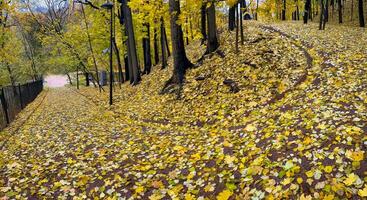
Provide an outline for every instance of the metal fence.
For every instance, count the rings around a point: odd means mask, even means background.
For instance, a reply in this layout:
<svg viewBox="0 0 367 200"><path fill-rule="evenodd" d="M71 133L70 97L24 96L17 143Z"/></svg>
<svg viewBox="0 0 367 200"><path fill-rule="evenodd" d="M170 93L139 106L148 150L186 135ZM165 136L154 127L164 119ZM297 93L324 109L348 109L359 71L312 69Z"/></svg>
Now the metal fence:
<svg viewBox="0 0 367 200"><path fill-rule="evenodd" d="M7 86L0 88L0 130L4 129L7 125L13 121L18 113L30 103L34 100L43 89L43 82L42 80L36 81L23 84L20 84L16 86Z"/></svg>

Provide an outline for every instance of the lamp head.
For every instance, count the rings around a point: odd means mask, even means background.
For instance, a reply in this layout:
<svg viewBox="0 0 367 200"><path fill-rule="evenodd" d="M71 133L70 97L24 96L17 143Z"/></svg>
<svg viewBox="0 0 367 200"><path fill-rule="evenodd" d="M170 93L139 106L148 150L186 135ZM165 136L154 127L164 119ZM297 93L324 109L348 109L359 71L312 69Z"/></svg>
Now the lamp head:
<svg viewBox="0 0 367 200"><path fill-rule="evenodd" d="M111 2L106 2L108 3L104 3L101 7L105 9L110 10L113 8L114 4Z"/></svg>

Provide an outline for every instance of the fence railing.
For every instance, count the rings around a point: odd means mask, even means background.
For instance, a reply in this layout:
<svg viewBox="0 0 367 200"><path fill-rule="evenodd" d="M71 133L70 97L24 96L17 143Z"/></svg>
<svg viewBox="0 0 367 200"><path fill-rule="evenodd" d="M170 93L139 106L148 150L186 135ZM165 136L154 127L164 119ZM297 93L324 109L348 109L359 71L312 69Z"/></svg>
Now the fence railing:
<svg viewBox="0 0 367 200"><path fill-rule="evenodd" d="M0 87L0 130L4 129L9 124L14 120L19 112L35 99L38 95L43 89L43 82L41 79L40 81L36 81L18 85L14 86L10 86Z"/></svg>

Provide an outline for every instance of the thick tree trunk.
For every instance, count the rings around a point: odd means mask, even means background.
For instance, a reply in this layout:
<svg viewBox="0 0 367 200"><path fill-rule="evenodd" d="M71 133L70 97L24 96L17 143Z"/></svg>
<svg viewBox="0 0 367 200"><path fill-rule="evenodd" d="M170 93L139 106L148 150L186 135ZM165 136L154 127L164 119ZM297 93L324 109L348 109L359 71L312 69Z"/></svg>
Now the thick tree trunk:
<svg viewBox="0 0 367 200"><path fill-rule="evenodd" d="M364 11L363 8L363 0L359 0L358 3L359 20L360 27L365 27Z"/></svg>
<svg viewBox="0 0 367 200"><path fill-rule="evenodd" d="M172 42L174 67L172 78L167 82L170 84L182 84L184 80L184 77L186 70L192 66L192 64L188 59L186 55L183 36L182 26L179 24L177 24L180 14L180 2L175 0L169 0L169 8L171 16L170 22L171 26L171 38Z"/></svg>
<svg viewBox="0 0 367 200"><path fill-rule="evenodd" d="M207 10L208 20L208 34L207 49L206 53L211 53L217 50L219 46L219 44L217 36L216 16L215 11L215 4L213 1L210 6Z"/></svg>
<svg viewBox="0 0 367 200"><path fill-rule="evenodd" d="M141 74L137 56L135 39L134 34L134 29L132 19L132 15L131 10L128 6L127 4L127 0L121 0L122 4L121 4L124 17L126 22L125 25L127 31L128 41L128 52L130 52L128 55L129 61L129 65L131 73L129 73L133 76L130 76L130 83L134 85L138 84L141 80Z"/></svg>
<svg viewBox="0 0 367 200"><path fill-rule="evenodd" d="M201 5L201 33L203 38L202 39L202 44L204 44L207 39L206 21L206 3L203 3L202 7Z"/></svg>
<svg viewBox="0 0 367 200"><path fill-rule="evenodd" d="M236 17L236 9L234 5L233 7L229 8L229 30L232 31L235 29Z"/></svg>
<svg viewBox="0 0 367 200"><path fill-rule="evenodd" d="M305 24L309 23L308 22L309 17L311 8L311 0L306 0L305 2L305 6L304 11L305 9L304 15L304 19L303 17L304 23Z"/></svg>
<svg viewBox="0 0 367 200"><path fill-rule="evenodd" d="M339 18L339 22L340 24L343 23L343 14L342 10L343 12L342 7L342 0L338 0L338 6Z"/></svg>
<svg viewBox="0 0 367 200"><path fill-rule="evenodd" d="M130 80L130 78L129 65L128 56L126 56L128 55L124 56L125 71L125 80L128 81Z"/></svg>
<svg viewBox="0 0 367 200"><path fill-rule="evenodd" d="M144 70L143 74L149 74L151 71L152 63L151 58L151 54L150 37L150 25L148 24L143 25L146 27L146 33L147 33L146 37L143 38L143 44L144 62Z"/></svg>

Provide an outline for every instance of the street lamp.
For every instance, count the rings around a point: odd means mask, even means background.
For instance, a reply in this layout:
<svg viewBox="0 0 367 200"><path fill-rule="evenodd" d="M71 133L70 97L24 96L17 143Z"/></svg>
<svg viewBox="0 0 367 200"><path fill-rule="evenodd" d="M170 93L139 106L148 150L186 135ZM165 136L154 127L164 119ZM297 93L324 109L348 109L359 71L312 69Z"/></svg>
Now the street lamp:
<svg viewBox="0 0 367 200"><path fill-rule="evenodd" d="M111 2L106 2L108 3L104 3L101 7L105 9L110 10L110 16L111 14L110 23L110 55L109 59L110 63L110 93L109 104L112 105L113 103L113 51L113 30L113 8L114 4Z"/></svg>

